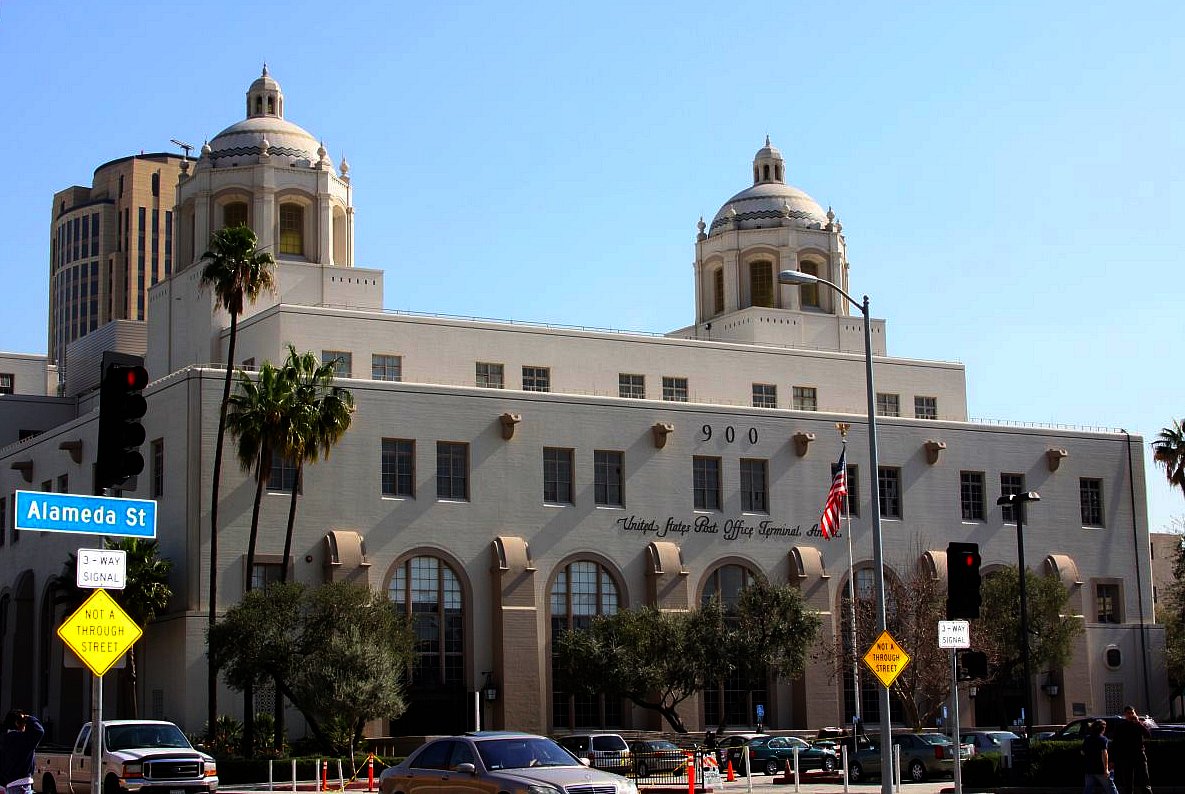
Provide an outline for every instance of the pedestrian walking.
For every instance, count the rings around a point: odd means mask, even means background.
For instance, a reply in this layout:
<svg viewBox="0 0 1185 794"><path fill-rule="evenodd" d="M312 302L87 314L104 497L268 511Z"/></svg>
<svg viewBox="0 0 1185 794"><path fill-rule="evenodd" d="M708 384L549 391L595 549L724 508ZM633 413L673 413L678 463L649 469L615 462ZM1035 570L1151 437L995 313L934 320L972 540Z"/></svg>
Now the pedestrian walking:
<svg viewBox="0 0 1185 794"><path fill-rule="evenodd" d="M36 749L44 735L45 729L36 717L14 708L5 717L4 733L0 738L0 780L6 785L6 794L32 794L32 775L34 771L34 758Z"/></svg>
<svg viewBox="0 0 1185 794"><path fill-rule="evenodd" d="M1149 782L1149 774L1145 743L1150 737L1149 730L1139 717L1133 706L1127 704L1123 711L1123 722L1117 725L1111 738L1111 753L1115 771L1115 779L1120 794L1152 794Z"/></svg>
<svg viewBox="0 0 1185 794"><path fill-rule="evenodd" d="M1085 781L1084 794L1095 794L1096 789L1104 794L1118 794L1112 775L1108 749L1110 742L1104 735L1106 728L1106 721L1099 719L1090 724L1088 733L1082 744L1082 752L1085 758Z"/></svg>

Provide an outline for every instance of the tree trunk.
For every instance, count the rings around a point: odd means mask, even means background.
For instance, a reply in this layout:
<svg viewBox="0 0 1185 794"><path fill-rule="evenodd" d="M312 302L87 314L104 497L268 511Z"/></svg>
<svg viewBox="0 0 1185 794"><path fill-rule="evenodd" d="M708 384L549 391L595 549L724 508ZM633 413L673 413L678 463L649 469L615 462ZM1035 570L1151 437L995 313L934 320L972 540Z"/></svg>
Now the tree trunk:
<svg viewBox="0 0 1185 794"><path fill-rule="evenodd" d="M290 499L284 549L281 564L280 582L285 584L288 578L289 562L291 558L295 520L298 498L303 482L303 468L304 460L303 456L299 456L296 463L297 468L294 486ZM275 730L273 742L274 749L278 751L283 750L283 739L286 729L286 716L283 696L276 681L276 690L274 717L274 724Z"/></svg>
<svg viewBox="0 0 1185 794"><path fill-rule="evenodd" d="M230 328L224 385L220 409L212 478L210 509L210 551L208 629L213 629L216 623L217 609L218 539L218 512L222 457L229 400L233 374L233 366L237 337L237 312L231 311L230 316ZM207 736L213 735L218 716L217 699L218 671L212 659L207 655Z"/></svg>

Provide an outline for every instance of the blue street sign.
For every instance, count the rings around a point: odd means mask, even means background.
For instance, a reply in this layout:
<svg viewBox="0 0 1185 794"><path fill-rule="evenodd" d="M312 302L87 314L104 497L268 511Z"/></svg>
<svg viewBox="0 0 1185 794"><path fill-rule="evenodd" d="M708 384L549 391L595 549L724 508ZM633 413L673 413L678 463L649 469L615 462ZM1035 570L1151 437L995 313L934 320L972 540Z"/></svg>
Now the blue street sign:
<svg viewBox="0 0 1185 794"><path fill-rule="evenodd" d="M763 721L764 716L765 712L763 704L756 704L756 713L757 721L759 722Z"/></svg>
<svg viewBox="0 0 1185 794"><path fill-rule="evenodd" d="M156 538L156 501L148 500L42 492L17 491L15 501L15 529L143 538Z"/></svg>

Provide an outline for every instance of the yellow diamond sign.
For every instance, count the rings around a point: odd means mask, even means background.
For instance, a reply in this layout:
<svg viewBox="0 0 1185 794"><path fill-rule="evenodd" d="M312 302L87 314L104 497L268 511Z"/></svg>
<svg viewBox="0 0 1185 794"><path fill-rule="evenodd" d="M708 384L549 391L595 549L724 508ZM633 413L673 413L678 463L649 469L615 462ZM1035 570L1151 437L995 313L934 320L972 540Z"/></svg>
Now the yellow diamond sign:
<svg viewBox="0 0 1185 794"><path fill-rule="evenodd" d="M863 658L864 661L885 687L889 687L909 663L911 658L896 642L886 630L876 640Z"/></svg>
<svg viewBox="0 0 1185 794"><path fill-rule="evenodd" d="M64 621L57 631L58 636L92 671L96 676L103 676L142 635L142 630L120 607L104 589L96 589L77 611Z"/></svg>

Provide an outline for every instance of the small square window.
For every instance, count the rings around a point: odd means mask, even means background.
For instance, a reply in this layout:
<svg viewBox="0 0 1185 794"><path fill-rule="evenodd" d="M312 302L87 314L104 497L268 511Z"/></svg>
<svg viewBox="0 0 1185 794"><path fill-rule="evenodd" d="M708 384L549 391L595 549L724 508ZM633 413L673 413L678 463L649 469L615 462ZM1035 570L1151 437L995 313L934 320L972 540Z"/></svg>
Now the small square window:
<svg viewBox="0 0 1185 794"><path fill-rule="evenodd" d="M464 443L450 442L437 442L437 495L439 499L456 500L469 500L469 468L468 445Z"/></svg>
<svg viewBox="0 0 1185 794"><path fill-rule="evenodd" d="M415 494L415 441L406 439L382 439L381 464L381 490L383 496L414 498Z"/></svg>
<svg viewBox="0 0 1185 794"><path fill-rule="evenodd" d="M295 461L274 450L272 457L272 466L267 487L267 491L279 493L292 493L293 489L298 487L297 482L297 467Z"/></svg>
<svg viewBox="0 0 1185 794"><path fill-rule="evenodd" d="M1012 496L1025 491L1024 475L1016 473L1001 473L1000 478L1000 496ZM1016 524L1016 507L1012 504L1003 504L1001 508L1001 518L1004 523Z"/></svg>
<svg viewBox="0 0 1185 794"><path fill-rule="evenodd" d="M1103 623L1118 624L1122 622L1122 606L1120 598L1120 585L1115 583L1097 583L1096 588L1096 622Z"/></svg>
<svg viewBox="0 0 1185 794"><path fill-rule="evenodd" d="M619 451L597 450L594 453L594 483L595 503L600 506L624 507L623 490L623 453Z"/></svg>
<svg viewBox="0 0 1185 794"><path fill-rule="evenodd" d="M752 407L777 408L777 389L776 385L772 384L752 383Z"/></svg>
<svg viewBox="0 0 1185 794"><path fill-rule="evenodd" d="M573 450L558 448L544 448L543 455L544 502L554 504L571 504L573 500Z"/></svg>
<svg viewBox="0 0 1185 794"><path fill-rule="evenodd" d="M929 396L915 396L914 400L915 406L915 418L935 420L938 418L937 413L937 398Z"/></svg>
<svg viewBox="0 0 1185 794"><path fill-rule="evenodd" d="M402 356L390 354L372 354L372 379L377 380L398 382L402 380Z"/></svg>
<svg viewBox="0 0 1185 794"><path fill-rule="evenodd" d="M688 402L688 380L684 377L680 377L664 376L662 380L663 384L663 400L668 401Z"/></svg>
<svg viewBox="0 0 1185 794"><path fill-rule="evenodd" d="M644 375L636 374L619 373L619 396L624 398L645 399L645 382Z"/></svg>
<svg viewBox="0 0 1185 794"><path fill-rule="evenodd" d="M883 416L892 417L896 417L900 416L899 395L890 393L878 393L876 398L877 402L877 414Z"/></svg>
<svg viewBox="0 0 1185 794"><path fill-rule="evenodd" d="M740 475L742 510L746 512L769 513L768 494L768 462L763 459L740 459Z"/></svg>
<svg viewBox="0 0 1185 794"><path fill-rule="evenodd" d="M792 392L794 410L809 411L817 411L817 391L815 387L810 387L794 386Z"/></svg>
<svg viewBox="0 0 1185 794"><path fill-rule="evenodd" d="M550 392L550 369L546 367L530 366L523 366L522 371L522 388L524 391L543 392Z"/></svg>
<svg viewBox="0 0 1185 794"><path fill-rule="evenodd" d="M352 353L348 351L322 350L322 364L333 364L335 377L342 378L348 378L352 377Z"/></svg>
<svg viewBox="0 0 1185 794"><path fill-rule="evenodd" d="M1103 527L1103 501L1102 480L1097 478L1080 478L1080 498L1082 525Z"/></svg>
<svg viewBox="0 0 1185 794"><path fill-rule="evenodd" d="M0 373L0 394L14 394L14 385L15 377L13 373Z"/></svg>
<svg viewBox="0 0 1185 794"><path fill-rule="evenodd" d="M721 510L721 485L720 458L695 456L693 460L693 482L694 508L698 510Z"/></svg>
<svg viewBox="0 0 1185 794"><path fill-rule="evenodd" d="M486 388L495 388L500 389L504 388L504 366L502 363L480 362L476 362L476 386Z"/></svg>

